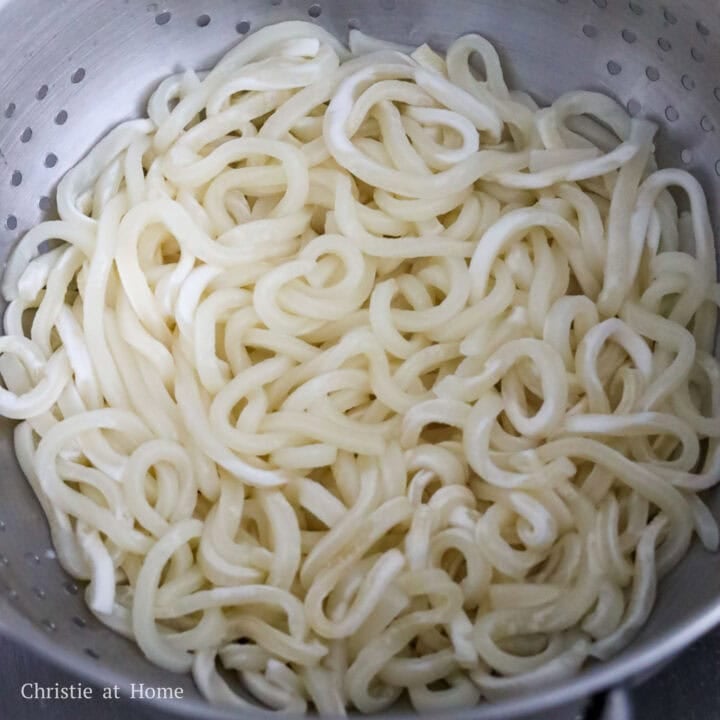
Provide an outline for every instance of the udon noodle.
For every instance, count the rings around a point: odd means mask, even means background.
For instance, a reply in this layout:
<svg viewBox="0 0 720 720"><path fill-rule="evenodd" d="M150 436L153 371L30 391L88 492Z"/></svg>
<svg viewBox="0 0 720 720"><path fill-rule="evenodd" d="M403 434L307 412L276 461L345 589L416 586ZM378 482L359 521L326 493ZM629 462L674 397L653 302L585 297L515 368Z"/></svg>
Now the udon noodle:
<svg viewBox="0 0 720 720"><path fill-rule="evenodd" d="M87 581L86 602L100 621L136 642L149 660L174 672L192 672L200 691L213 703L332 714L381 711L406 692L416 709L430 711L515 695L575 673L589 658L605 659L630 642L652 610L658 580L683 557L695 533L709 550L718 547L718 528L699 494L720 479L720 367L713 354L719 287L707 204L699 183L684 170L657 170L652 147L656 128L597 92L572 92L541 109L528 94L508 90L495 49L477 34L461 37L443 57L426 46L406 50L351 32L349 50L318 26L291 21L261 29L233 49L208 73L183 72L162 82L148 103L148 117L118 126L64 177L57 190L58 219L30 229L13 252L4 275L5 335L0 340L0 413L15 420L16 455L47 516L58 558L70 575ZM220 667L240 676L237 688Z"/></svg>

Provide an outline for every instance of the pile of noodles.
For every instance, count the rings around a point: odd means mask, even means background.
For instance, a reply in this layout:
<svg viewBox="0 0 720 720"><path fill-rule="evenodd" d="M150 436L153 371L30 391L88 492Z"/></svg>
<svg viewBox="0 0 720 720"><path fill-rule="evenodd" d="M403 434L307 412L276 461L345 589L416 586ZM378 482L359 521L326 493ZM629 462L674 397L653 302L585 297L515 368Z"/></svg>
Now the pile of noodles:
<svg viewBox="0 0 720 720"><path fill-rule="evenodd" d="M59 559L72 576L88 580L86 602L101 621L135 641L150 660L174 672L190 671L211 702L249 706L218 668L236 671L244 688L262 705L283 711L378 712L406 691L415 707L426 712L512 695L575 673L588 658L606 658L629 642L652 610L658 579L681 559L695 532L709 549L718 547L718 529L698 493L720 479L720 366L712 354L719 289L706 201L698 182L685 171L656 169L652 126L598 93L573 92L540 109L528 95L508 90L493 46L474 34L455 41L443 58L426 46L407 51L352 33L349 52L318 26L294 22L263 28L234 48L207 74L184 73L163 81L148 103L148 118L117 127L59 184L58 219L35 227L20 241L4 272L5 336L0 339L0 414L19 420L14 439L19 462L45 510ZM670 187L687 197L687 210L679 212ZM481 59L482 76L470 68L471 54Z"/></svg>

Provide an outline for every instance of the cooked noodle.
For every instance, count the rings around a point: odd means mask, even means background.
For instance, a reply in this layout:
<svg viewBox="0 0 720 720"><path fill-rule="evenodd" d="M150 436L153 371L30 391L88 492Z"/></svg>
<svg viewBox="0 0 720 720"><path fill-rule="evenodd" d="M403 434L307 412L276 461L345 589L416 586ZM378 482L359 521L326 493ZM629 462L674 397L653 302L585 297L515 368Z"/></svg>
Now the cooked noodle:
<svg viewBox="0 0 720 720"><path fill-rule="evenodd" d="M653 154L654 127L596 92L570 92L546 108L507 88L495 49L479 35L459 38L442 58L426 45L407 52L352 31L349 52L320 27L293 21L258 30L203 76L188 71L163 81L148 103L148 118L119 125L61 180L57 195L58 217L27 232L9 260L4 277L6 335L0 339L0 413L14 420L17 458L45 510L60 563L73 576L87 581L86 601L99 620L135 641L150 661L175 672L191 671L209 701L247 708L249 701L226 682L217 667L235 671L257 703L283 711L378 712L406 691L417 710L430 711L513 695L575 673L588 658L606 658L630 641L652 611L658 579L683 557L695 532L708 549L718 548L718 527L698 494L720 478L720 366L712 354L719 292L707 204L699 183L682 170L657 170ZM687 211L678 210L671 186L688 197ZM483 62L483 78L469 66L474 55Z"/></svg>

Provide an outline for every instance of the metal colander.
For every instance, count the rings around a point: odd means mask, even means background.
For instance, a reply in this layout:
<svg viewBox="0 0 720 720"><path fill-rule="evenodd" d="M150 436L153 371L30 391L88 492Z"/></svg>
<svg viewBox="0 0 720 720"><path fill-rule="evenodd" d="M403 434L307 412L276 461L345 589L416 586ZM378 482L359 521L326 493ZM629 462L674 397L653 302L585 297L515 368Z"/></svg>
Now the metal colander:
<svg viewBox="0 0 720 720"><path fill-rule="evenodd" d="M0 251L3 257L27 229L53 214L53 190L60 177L113 125L143 113L150 92L164 76L186 67L209 68L237 41L259 26L286 19L312 19L343 39L353 26L375 36L415 45L427 42L441 50L462 33L477 32L489 38L499 50L511 87L529 90L539 102L547 102L567 90L583 88L606 92L621 102L632 115L643 115L661 124L657 154L661 165L688 168L702 183L710 201L716 235L720 237L720 14L715 0L515 0L221 0L0 0ZM0 435L0 629L89 680L127 690L131 683L184 688L184 700L162 706L189 717L236 717L236 712L209 707L196 691L190 678L172 675L150 664L135 646L98 623L85 608L81 590L57 565L41 511L14 458L9 422L1 422ZM682 564L662 583L657 607L639 638L615 660L588 668L575 679L529 697L451 714L455 718L509 718L541 713L610 686L639 679L720 620L720 559L695 546ZM720 512L719 495L713 509Z"/></svg>

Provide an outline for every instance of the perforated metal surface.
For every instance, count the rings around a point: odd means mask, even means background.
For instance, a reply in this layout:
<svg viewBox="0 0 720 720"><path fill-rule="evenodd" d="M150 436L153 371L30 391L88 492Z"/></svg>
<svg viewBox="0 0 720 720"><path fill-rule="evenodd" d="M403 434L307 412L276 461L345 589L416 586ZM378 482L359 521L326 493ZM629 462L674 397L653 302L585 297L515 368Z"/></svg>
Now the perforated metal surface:
<svg viewBox="0 0 720 720"><path fill-rule="evenodd" d="M142 113L149 93L164 76L183 67L207 68L244 35L261 25L289 18L311 19L344 38L350 26L395 41L417 44L427 41L442 50L456 36L473 31L487 36L499 49L512 86L528 90L542 102L572 88L596 89L613 95L631 111L662 123L657 149L661 164L688 168L701 180L708 195L717 232L720 194L720 8L715 0L658 3L647 0L360 0L325 0L321 4L299 0L169 0L152 4L142 0L0 0L0 260L27 229L53 213L53 188L61 176L113 125ZM75 670L105 684L140 682L184 687L186 698L176 710L193 717L232 717L232 713L206 708L187 677L171 676L146 662L134 646L97 624L85 608L81 590L57 567L42 515L14 460L9 423L0 426L0 627ZM640 675L720 620L720 559L695 547L682 565L663 583L658 607L638 641L614 661L587 670L573 682L509 704L453 713L453 717L507 718L586 694L630 675Z"/></svg>

